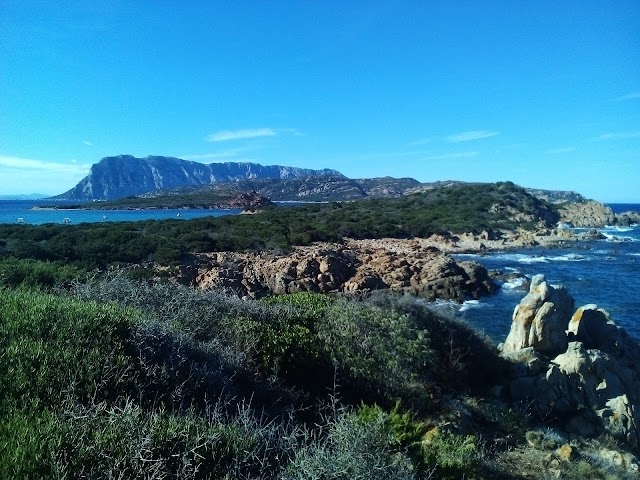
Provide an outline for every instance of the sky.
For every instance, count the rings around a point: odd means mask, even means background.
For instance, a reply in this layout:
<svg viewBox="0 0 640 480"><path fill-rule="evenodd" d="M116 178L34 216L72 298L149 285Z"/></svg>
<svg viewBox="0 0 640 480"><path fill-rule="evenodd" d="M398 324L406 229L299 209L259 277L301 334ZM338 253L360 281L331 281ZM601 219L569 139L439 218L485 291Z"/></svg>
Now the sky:
<svg viewBox="0 0 640 480"><path fill-rule="evenodd" d="M628 0L478 1L472 0L226 1L112 0L108 1L0 0L0 195L39 193L53 195L74 187L102 157L123 154L173 156L202 163L243 162L311 168L334 168L352 179L383 176L412 177L420 181L458 180L480 182L511 181L526 187L574 191L603 202L640 203L640 2Z"/></svg>

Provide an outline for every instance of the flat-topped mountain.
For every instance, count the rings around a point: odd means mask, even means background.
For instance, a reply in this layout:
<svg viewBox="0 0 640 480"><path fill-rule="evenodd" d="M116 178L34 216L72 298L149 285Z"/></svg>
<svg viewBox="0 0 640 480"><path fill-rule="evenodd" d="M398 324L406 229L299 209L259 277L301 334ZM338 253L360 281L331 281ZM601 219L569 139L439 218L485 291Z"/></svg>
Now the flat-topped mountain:
<svg viewBox="0 0 640 480"><path fill-rule="evenodd" d="M112 157L106 157L92 167L90 173L73 188L54 198L83 201L98 200L109 200L138 195L165 189L188 186L201 186L215 183L256 178L286 179L300 177L326 176L341 177L339 172L328 169L316 170L274 165L267 166L251 163L236 163L232 162L208 164L203 164L171 157L157 156L138 158L126 154Z"/></svg>

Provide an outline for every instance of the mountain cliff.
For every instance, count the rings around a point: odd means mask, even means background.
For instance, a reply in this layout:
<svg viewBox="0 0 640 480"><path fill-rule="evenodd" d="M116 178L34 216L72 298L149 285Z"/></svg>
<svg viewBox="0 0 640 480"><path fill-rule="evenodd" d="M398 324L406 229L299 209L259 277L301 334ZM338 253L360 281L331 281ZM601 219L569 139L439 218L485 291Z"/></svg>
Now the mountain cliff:
<svg viewBox="0 0 640 480"><path fill-rule="evenodd" d="M288 179L300 177L325 176L343 177L338 171L328 169L316 170L282 166L267 166L251 163L237 163L231 162L223 163L203 164L171 157L153 156L138 158L127 155L105 157L98 163L93 165L89 174L72 189L55 198L83 201L94 200L109 200L148 193L157 190L188 186L200 186L223 182L258 178L271 179Z"/></svg>

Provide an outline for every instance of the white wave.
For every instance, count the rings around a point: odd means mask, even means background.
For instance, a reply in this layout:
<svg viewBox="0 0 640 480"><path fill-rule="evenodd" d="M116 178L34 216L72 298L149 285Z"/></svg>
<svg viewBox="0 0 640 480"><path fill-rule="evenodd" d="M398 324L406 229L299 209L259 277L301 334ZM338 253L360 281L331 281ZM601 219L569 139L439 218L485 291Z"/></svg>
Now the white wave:
<svg viewBox="0 0 640 480"><path fill-rule="evenodd" d="M640 253L629 253L630 256L636 256L640 257Z"/></svg>
<svg viewBox="0 0 640 480"><path fill-rule="evenodd" d="M605 229L607 230L611 230L621 232L625 232L632 231L635 229L630 226L628 227L618 226L606 226Z"/></svg>
<svg viewBox="0 0 640 480"><path fill-rule="evenodd" d="M527 282L527 278L525 277L517 277L519 278L515 278L503 283L502 287L511 290L516 289L521 287Z"/></svg>
<svg viewBox="0 0 640 480"><path fill-rule="evenodd" d="M536 263L547 263L548 261L545 257L538 255L512 254L502 254L492 257L499 260L508 261L527 264Z"/></svg>
<svg viewBox="0 0 640 480"><path fill-rule="evenodd" d="M479 301L480 300L468 300L463 302L459 309L459 312L463 312L473 308L476 308L486 306Z"/></svg>
<svg viewBox="0 0 640 480"><path fill-rule="evenodd" d="M606 237L606 241L611 242L637 241L638 241L638 239L631 236L615 235L612 234L602 230L602 234Z"/></svg>
<svg viewBox="0 0 640 480"><path fill-rule="evenodd" d="M551 261L561 261L574 262L589 261L592 259L591 258L581 255L573 253L569 254L551 257L549 257L550 262Z"/></svg>

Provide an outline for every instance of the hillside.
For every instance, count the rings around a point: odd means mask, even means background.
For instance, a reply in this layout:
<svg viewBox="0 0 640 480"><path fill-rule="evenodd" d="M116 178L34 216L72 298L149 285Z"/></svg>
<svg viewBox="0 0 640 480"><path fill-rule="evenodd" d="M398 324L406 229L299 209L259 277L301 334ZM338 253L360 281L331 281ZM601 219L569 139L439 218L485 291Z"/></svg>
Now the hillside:
<svg viewBox="0 0 640 480"><path fill-rule="evenodd" d="M283 208L267 208L260 215L194 219L187 221L153 221L109 224L49 225L45 228L25 225L0 225L0 255L71 262L94 268L103 268L115 263L136 263L151 261L165 264L180 261L190 253L199 252L287 249L295 245L307 245L319 241L335 242L347 237L356 239L428 237L433 234L451 232L455 234L487 230L548 227L558 222L559 216L548 204L530 195L523 189L509 182L494 184L454 185L396 198L371 199L342 203L314 204Z"/></svg>

